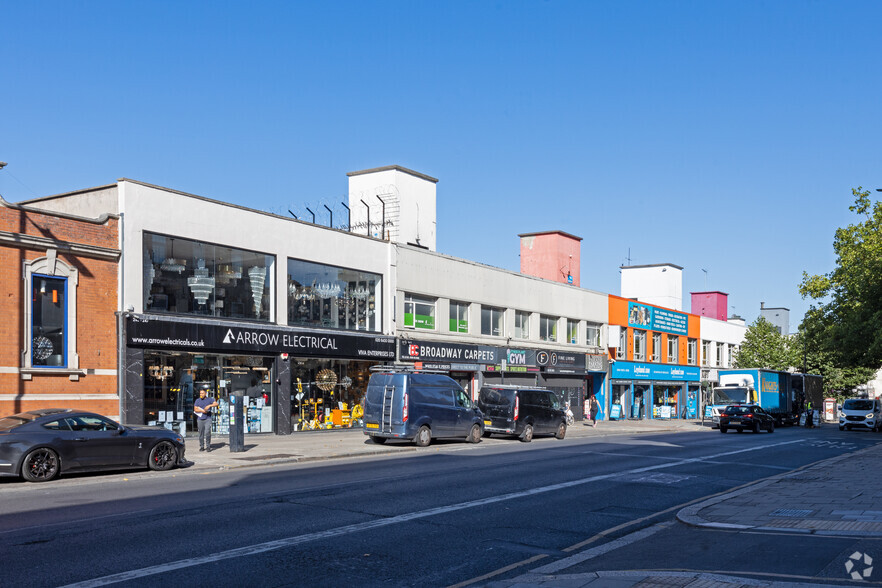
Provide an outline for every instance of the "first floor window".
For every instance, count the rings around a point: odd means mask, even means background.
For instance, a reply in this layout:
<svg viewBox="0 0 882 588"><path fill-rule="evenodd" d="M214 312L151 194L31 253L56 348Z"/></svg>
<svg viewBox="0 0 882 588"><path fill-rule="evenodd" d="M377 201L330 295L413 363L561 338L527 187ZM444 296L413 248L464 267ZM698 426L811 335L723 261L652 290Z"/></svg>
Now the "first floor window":
<svg viewBox="0 0 882 588"><path fill-rule="evenodd" d="M450 301L449 325L449 329L451 332L462 333L469 333L468 316L468 303L460 302Z"/></svg>
<svg viewBox="0 0 882 588"><path fill-rule="evenodd" d="M504 309L486 306L482 306L481 313L481 333L484 335L499 336L503 336L503 323Z"/></svg>
<svg viewBox="0 0 882 588"><path fill-rule="evenodd" d="M640 330L634 330L633 345L633 361L645 361L646 355L646 331Z"/></svg>
<svg viewBox="0 0 882 588"><path fill-rule="evenodd" d="M668 343L667 348L667 363L678 363L678 351L679 337L672 335L668 335L667 340Z"/></svg>
<svg viewBox="0 0 882 588"><path fill-rule="evenodd" d="M697 339L687 339L687 364L692 365L696 365L697 361Z"/></svg>
<svg viewBox="0 0 882 588"><path fill-rule="evenodd" d="M627 329L624 327L619 327L619 339L618 346L616 352L616 359L624 359L626 356L627 334Z"/></svg>
<svg viewBox="0 0 882 588"><path fill-rule="evenodd" d="M594 323L588 323L586 329L586 343L588 346L599 347L601 346L601 325Z"/></svg>
<svg viewBox="0 0 882 588"><path fill-rule="evenodd" d="M567 339L570 344L578 344L578 321L567 319Z"/></svg>
<svg viewBox="0 0 882 588"><path fill-rule="evenodd" d="M543 341L550 341L552 342L557 341L557 329L558 319L555 317L551 317L544 315L540 315L540 329L539 338Z"/></svg>
<svg viewBox="0 0 882 588"><path fill-rule="evenodd" d="M530 313L523 311L515 311L515 338L522 339L530 339L530 331L529 327Z"/></svg>
<svg viewBox="0 0 882 588"><path fill-rule="evenodd" d="M661 362L661 350L662 346L661 341L661 333L652 333L652 343L651 362Z"/></svg>
<svg viewBox="0 0 882 588"><path fill-rule="evenodd" d="M702 366L709 366L710 358L710 341L706 340L702 340L701 353L701 358Z"/></svg>
<svg viewBox="0 0 882 588"><path fill-rule="evenodd" d="M723 349L725 345L722 343L716 343L716 365L720 367L724 367L723 358Z"/></svg>
<svg viewBox="0 0 882 588"><path fill-rule="evenodd" d="M35 274L32 277L32 299L31 328L32 336L31 365L35 367L60 367L66 365L66 336L67 308L66 299L67 279Z"/></svg>
<svg viewBox="0 0 882 588"><path fill-rule="evenodd" d="M419 297L409 294L405 294L404 307L404 326L419 329L435 330L435 311L436 303L435 299Z"/></svg>

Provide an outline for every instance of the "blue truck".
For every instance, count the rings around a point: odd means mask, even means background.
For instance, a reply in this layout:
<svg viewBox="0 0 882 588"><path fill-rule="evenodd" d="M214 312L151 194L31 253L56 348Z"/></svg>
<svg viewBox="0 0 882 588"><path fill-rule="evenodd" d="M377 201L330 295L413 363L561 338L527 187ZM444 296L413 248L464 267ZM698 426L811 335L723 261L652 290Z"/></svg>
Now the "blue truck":
<svg viewBox="0 0 882 588"><path fill-rule="evenodd" d="M798 407L794 405L791 374L787 372L759 369L720 369L719 374L719 384L712 387L708 401L705 407L705 417L712 419L714 429L719 426L719 412L728 405L739 404L756 403L776 418L776 425L792 425L799 422Z"/></svg>

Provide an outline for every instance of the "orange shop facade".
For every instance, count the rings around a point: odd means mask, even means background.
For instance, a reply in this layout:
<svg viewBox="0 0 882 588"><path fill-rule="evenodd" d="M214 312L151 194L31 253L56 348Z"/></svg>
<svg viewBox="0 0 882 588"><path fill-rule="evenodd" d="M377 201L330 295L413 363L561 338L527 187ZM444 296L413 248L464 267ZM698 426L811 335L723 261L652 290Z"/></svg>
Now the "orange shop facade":
<svg viewBox="0 0 882 588"><path fill-rule="evenodd" d="M609 418L614 419L659 419L698 418L698 404L700 396L700 360L699 356L700 324L699 316L609 295L610 393Z"/></svg>

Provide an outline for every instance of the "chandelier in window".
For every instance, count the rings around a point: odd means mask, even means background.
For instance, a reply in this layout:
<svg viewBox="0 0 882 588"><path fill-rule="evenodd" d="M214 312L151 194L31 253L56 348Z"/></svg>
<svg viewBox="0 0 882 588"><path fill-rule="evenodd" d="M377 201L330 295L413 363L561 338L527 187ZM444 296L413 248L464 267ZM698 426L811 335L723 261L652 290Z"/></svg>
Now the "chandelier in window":
<svg viewBox="0 0 882 588"><path fill-rule="evenodd" d="M254 304L255 314L259 317L261 308L266 274L266 268L258 266L253 266L248 271Z"/></svg>
<svg viewBox="0 0 882 588"><path fill-rule="evenodd" d="M186 260L180 260L173 258L169 257L164 260L160 265L160 269L164 271L175 272L179 274L183 272L186 268Z"/></svg>
<svg viewBox="0 0 882 588"><path fill-rule="evenodd" d="M237 280L241 279L242 275L241 268L236 268L230 264L223 264L218 267L216 274L217 283L225 285L232 283L234 287Z"/></svg>
<svg viewBox="0 0 882 588"><path fill-rule="evenodd" d="M353 298L361 301L365 300L369 297L370 293L366 287L362 286L357 286L359 287L353 289L349 289L348 294Z"/></svg>
<svg viewBox="0 0 882 588"><path fill-rule="evenodd" d="M317 296L323 299L334 298L339 297L342 291L340 285L337 283L322 283L314 286L313 290Z"/></svg>
<svg viewBox="0 0 882 588"><path fill-rule="evenodd" d="M209 271L205 266L205 260L200 258L197 262L197 267L194 271L194 275L187 279L188 284L193 295L199 304L205 304L215 287L215 278L208 275Z"/></svg>

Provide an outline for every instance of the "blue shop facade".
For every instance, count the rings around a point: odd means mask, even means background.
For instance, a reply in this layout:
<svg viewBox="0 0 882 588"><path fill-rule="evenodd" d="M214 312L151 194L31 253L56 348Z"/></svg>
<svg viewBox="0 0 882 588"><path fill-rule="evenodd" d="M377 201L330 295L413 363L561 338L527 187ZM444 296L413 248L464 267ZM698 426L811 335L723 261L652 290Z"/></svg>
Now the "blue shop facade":
<svg viewBox="0 0 882 588"><path fill-rule="evenodd" d="M696 366L657 364L639 362L615 361L610 367L610 397L609 416L610 420L631 419L656 419L699 418L700 383L700 368Z"/></svg>

